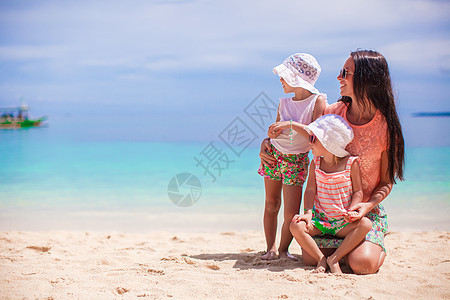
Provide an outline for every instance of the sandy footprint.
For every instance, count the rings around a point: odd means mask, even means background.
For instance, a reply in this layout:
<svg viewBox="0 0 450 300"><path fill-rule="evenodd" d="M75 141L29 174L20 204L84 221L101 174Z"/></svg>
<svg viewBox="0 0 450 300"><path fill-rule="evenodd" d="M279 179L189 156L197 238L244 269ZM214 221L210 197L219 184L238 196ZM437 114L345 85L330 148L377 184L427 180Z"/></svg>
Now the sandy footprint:
<svg viewBox="0 0 450 300"><path fill-rule="evenodd" d="M147 270L148 273L156 275L165 275L165 272L163 270L159 270L151 269L151 268Z"/></svg>
<svg viewBox="0 0 450 300"><path fill-rule="evenodd" d="M122 287L118 287L114 290L120 295L121 295L126 293L130 290Z"/></svg>
<svg viewBox="0 0 450 300"><path fill-rule="evenodd" d="M196 262L187 257L183 257L167 256L169 257L164 257L159 260L164 261L168 261L178 263L185 263L189 265L196 265Z"/></svg>
<svg viewBox="0 0 450 300"><path fill-rule="evenodd" d="M180 260L176 257L172 256L167 256L169 257L164 257L159 260L164 261L172 261L177 262Z"/></svg>
<svg viewBox="0 0 450 300"><path fill-rule="evenodd" d="M112 263L106 259L102 259L96 264L101 265L106 265L104 266L112 265Z"/></svg>
<svg viewBox="0 0 450 300"><path fill-rule="evenodd" d="M289 274L283 274L279 276L281 276L281 278L282 278L292 282L302 282L303 280L296 278Z"/></svg>
<svg viewBox="0 0 450 300"><path fill-rule="evenodd" d="M52 247L38 246L28 246L25 248L30 249L40 252L48 252L51 248Z"/></svg>
<svg viewBox="0 0 450 300"><path fill-rule="evenodd" d="M247 249L241 249L240 252L243 253L249 253L254 251L256 250L249 248L245 248Z"/></svg>
<svg viewBox="0 0 450 300"><path fill-rule="evenodd" d="M237 234L234 232L222 232L221 235L233 236Z"/></svg>
<svg viewBox="0 0 450 300"><path fill-rule="evenodd" d="M183 257L184 262L190 265L195 265L196 263L194 261L187 257Z"/></svg>
<svg viewBox="0 0 450 300"><path fill-rule="evenodd" d="M173 237L169 240L176 242L183 243L186 241L182 240L176 236Z"/></svg>
<svg viewBox="0 0 450 300"><path fill-rule="evenodd" d="M210 263L210 264L205 265L210 269L213 270L220 270L220 267L218 265Z"/></svg>

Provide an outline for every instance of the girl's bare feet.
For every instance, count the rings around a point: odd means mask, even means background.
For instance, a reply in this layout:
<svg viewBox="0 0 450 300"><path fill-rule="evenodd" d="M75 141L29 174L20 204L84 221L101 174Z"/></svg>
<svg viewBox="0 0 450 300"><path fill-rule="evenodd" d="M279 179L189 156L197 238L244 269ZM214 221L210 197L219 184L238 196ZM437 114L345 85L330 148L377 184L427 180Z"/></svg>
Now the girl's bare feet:
<svg viewBox="0 0 450 300"><path fill-rule="evenodd" d="M342 274L341 267L340 269L339 261L337 261L333 260L331 256L327 258L326 262L327 264L330 268L331 273L340 274Z"/></svg>
<svg viewBox="0 0 450 300"><path fill-rule="evenodd" d="M265 260L273 260L278 259L278 257L275 251L271 250L269 251L267 251L265 255L260 256L260 259Z"/></svg>
<svg viewBox="0 0 450 300"><path fill-rule="evenodd" d="M284 251L279 253L279 257L282 259L289 259L293 261L298 261L298 259L292 255L287 251L284 252Z"/></svg>
<svg viewBox="0 0 450 300"><path fill-rule="evenodd" d="M325 256L323 256L318 263L316 269L311 272L314 273L325 273L325 272L327 268L327 260Z"/></svg>

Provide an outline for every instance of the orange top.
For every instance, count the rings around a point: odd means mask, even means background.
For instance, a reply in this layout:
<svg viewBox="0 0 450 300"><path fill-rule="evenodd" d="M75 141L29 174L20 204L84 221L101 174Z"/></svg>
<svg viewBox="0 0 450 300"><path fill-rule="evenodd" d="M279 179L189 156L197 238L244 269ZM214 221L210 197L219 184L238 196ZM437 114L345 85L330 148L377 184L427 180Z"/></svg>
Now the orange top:
<svg viewBox="0 0 450 300"><path fill-rule="evenodd" d="M350 123L347 118L347 106L342 102L338 102L328 106L325 110L325 114L336 114L342 116L349 124L353 128L354 138L347 146L346 149L352 156L358 156L360 159L360 165L363 195L363 201L367 202L370 198L374 190L379 185L381 170L381 155L383 151L387 150L388 146L388 137L387 124L385 118L378 109L373 119L365 125L355 125Z"/></svg>

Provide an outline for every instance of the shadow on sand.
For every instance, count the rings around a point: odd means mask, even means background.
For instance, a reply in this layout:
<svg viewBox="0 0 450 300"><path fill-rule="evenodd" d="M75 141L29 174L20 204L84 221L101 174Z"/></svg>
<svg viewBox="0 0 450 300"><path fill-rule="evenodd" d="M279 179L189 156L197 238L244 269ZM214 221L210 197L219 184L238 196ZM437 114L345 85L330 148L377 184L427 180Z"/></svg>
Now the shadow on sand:
<svg viewBox="0 0 450 300"><path fill-rule="evenodd" d="M295 261L288 259L279 259L268 261L258 258L265 253L261 252L259 253L226 253L208 254L190 255L189 258L210 261L235 261L233 268L242 270L255 269L266 269L273 272L281 272L285 270L291 270L299 268L303 268L308 270L312 270L315 268L308 266L303 265L302 255L294 255L299 261Z"/></svg>
<svg viewBox="0 0 450 300"><path fill-rule="evenodd" d="M307 271L312 271L316 267L304 265L302 255L291 254L299 260L295 261L288 259L279 259L268 261L260 259L260 256L264 254L264 252L260 252L258 253L223 253L209 254L189 255L190 258L199 260L220 262L225 261L235 261L233 268L241 270L256 269L265 269L274 272L282 272L286 270L293 270L301 268ZM343 273L352 274L351 270L345 263L341 262L341 266Z"/></svg>

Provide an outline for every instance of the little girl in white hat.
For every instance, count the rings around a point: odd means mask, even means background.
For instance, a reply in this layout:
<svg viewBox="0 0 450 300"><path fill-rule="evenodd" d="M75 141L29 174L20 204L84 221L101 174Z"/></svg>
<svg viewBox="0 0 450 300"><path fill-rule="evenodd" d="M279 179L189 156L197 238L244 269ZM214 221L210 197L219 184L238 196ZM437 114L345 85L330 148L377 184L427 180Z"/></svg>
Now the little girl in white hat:
<svg viewBox="0 0 450 300"><path fill-rule="evenodd" d="M304 251L317 260L316 272L325 272L328 266L332 273L342 273L339 264L339 260L356 247L365 237L372 227L371 221L367 218L355 219L355 212L349 213L348 210L350 206L362 201L363 195L359 164L359 158L348 153L345 148L353 139L353 130L341 116L329 114L321 117L304 128L310 135L311 149L314 157L309 169L310 173L305 191L304 214L294 216L290 228L293 235ZM333 254L326 258L312 237L320 234L326 234L344 238L342 243Z"/></svg>
<svg viewBox="0 0 450 300"><path fill-rule="evenodd" d="M297 53L290 56L281 64L274 68L273 72L279 76L285 93L294 93L294 97L286 98L280 98L276 122L269 127L268 134L271 142L267 153L274 156L278 163L271 165L261 164L258 173L264 177L265 190L266 194L264 217L264 228L267 246L267 251L260 259L271 260L278 257L296 260L287 250L293 238L289 228L292 217L299 212L301 202L303 182L307 179L309 162L308 155L309 151L308 134L303 128L322 115L326 106L326 96L317 90L314 85L319 76L321 69L315 58L307 53ZM281 238L277 257L277 249L275 243L276 238L278 214L281 204L281 193L283 193L284 203L284 221L281 231Z"/></svg>

